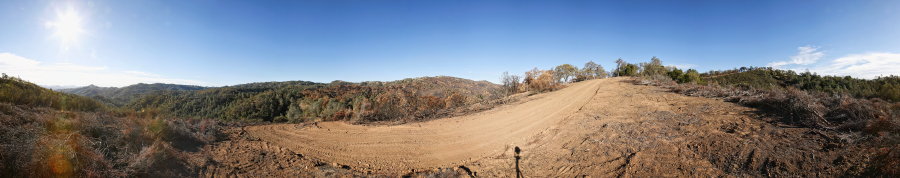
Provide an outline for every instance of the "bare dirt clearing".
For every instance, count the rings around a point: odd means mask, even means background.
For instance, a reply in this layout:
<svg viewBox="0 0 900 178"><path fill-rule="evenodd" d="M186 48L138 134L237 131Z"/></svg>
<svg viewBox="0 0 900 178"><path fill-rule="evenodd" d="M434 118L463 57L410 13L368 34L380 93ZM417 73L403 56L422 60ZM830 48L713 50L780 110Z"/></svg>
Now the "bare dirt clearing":
<svg viewBox="0 0 900 178"><path fill-rule="evenodd" d="M307 125L287 124L254 126L229 131L232 139L205 148L205 154L212 154L214 164L207 166L206 175L294 176L377 175L472 175L494 177L512 177L519 171L522 175L535 177L610 176L698 176L728 175L773 176L779 175L836 176L854 169L852 160L861 160L837 135L810 129L783 127L764 121L752 109L712 99L691 97L670 93L656 87L630 84L625 77L579 82L559 91L530 96L527 102L502 106L471 115L393 126L374 126L352 125L340 122L327 122ZM517 165L513 150L516 146L523 150Z"/></svg>
<svg viewBox="0 0 900 178"><path fill-rule="evenodd" d="M507 149L517 145L524 145L530 137L556 126L559 122L578 110L588 102L597 91L600 81L592 81L577 84L558 92L548 93L533 101L461 117L436 120L428 122L389 126L369 126L351 125L340 122L327 122L301 128L296 125L270 125L247 128L251 135L310 156L324 159L357 168L396 173L408 171L412 169L427 169L460 165L478 158L501 153Z"/></svg>

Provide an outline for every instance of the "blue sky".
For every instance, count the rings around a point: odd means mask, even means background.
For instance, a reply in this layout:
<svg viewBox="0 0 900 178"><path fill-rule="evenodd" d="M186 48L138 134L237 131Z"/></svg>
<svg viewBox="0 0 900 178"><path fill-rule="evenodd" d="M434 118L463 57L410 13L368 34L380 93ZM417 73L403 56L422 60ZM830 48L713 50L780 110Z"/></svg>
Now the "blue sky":
<svg viewBox="0 0 900 178"><path fill-rule="evenodd" d="M496 82L502 72L520 73L535 67L546 69L568 62L577 66L592 60L611 70L617 57L632 62L643 62L656 55L667 64L698 69L702 71L748 66L768 66L833 75L849 75L865 78L891 74L900 75L900 1L663 1L362 1L207 1L73 1L7 0L0 3L0 71L43 85L78 86L92 84L103 86L123 86L140 82L150 83L157 82L217 86L266 81L304 80L322 82L337 80L354 81L385 81L414 77L443 75Z"/></svg>

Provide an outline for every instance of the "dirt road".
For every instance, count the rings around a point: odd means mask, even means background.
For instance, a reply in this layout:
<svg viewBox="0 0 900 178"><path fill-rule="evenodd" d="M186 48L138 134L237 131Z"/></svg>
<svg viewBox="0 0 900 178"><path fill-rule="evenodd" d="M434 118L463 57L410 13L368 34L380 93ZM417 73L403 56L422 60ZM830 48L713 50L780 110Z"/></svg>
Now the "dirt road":
<svg viewBox="0 0 900 178"><path fill-rule="evenodd" d="M619 176L623 177L672 176L680 177L741 176L835 176L853 169L853 160L858 160L852 149L843 149L843 136L811 129L783 126L758 113L753 109L714 99L690 97L668 92L662 88L632 84L628 78L611 78L576 83L562 90L530 96L523 102L501 106L490 110L465 116L392 126L373 126L351 125L340 122L327 122L303 126L292 124L267 125L247 127L245 131L232 131L232 139L204 149L215 159L205 175L211 176L232 175L270 176L415 175L474 175L490 177L513 177L518 173L531 177ZM513 147L521 147L521 159L515 159Z"/></svg>
<svg viewBox="0 0 900 178"><path fill-rule="evenodd" d="M369 126L351 125L341 122L325 122L310 127L298 128L293 124L279 125L271 125L247 128L251 135L306 155L331 161L344 165L381 172L404 172L414 169L427 169L457 166L484 157L501 153L512 147L524 145L532 136L555 127L558 123L576 112L589 101L597 92L602 81L595 80L575 84L559 91L545 94L529 102L500 108L462 117L435 120L427 122L393 126Z"/></svg>

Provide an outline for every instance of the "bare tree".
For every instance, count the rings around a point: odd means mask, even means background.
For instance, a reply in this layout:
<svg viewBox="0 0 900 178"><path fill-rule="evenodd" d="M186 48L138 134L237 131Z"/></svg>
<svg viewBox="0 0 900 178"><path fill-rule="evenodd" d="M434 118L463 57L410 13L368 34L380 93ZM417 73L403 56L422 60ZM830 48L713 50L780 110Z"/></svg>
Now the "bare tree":
<svg viewBox="0 0 900 178"><path fill-rule="evenodd" d="M504 72L501 77L501 81L503 85L506 90L507 94L514 94L519 92L519 86L521 81L521 77L517 75L511 75L507 72Z"/></svg>

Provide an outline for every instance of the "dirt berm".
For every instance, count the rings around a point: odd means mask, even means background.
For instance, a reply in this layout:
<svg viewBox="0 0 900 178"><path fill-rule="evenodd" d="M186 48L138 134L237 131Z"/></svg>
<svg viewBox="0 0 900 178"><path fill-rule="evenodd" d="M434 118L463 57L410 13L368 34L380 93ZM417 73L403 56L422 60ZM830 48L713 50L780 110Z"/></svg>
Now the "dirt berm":
<svg viewBox="0 0 900 178"><path fill-rule="evenodd" d="M486 111L459 117L438 119L426 122L387 126L352 125L342 122L323 122L315 124L282 124L230 129L230 139L204 148L206 153L212 155L214 164L207 166L204 175L285 176L328 176L413 175L513 177L518 173L528 177L620 176L631 177L662 176L837 176L853 170L858 156L845 146L837 135L810 129L790 127L768 122L753 109L713 99L690 97L668 92L657 87L630 84L627 78L610 78L575 83L562 90L530 96L522 102L502 106ZM518 146L522 156L517 160L514 150Z"/></svg>

